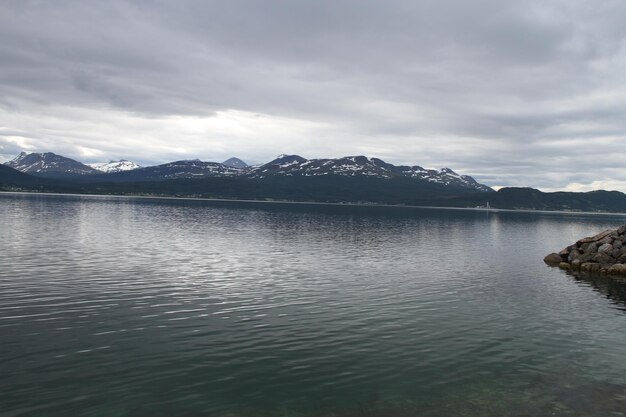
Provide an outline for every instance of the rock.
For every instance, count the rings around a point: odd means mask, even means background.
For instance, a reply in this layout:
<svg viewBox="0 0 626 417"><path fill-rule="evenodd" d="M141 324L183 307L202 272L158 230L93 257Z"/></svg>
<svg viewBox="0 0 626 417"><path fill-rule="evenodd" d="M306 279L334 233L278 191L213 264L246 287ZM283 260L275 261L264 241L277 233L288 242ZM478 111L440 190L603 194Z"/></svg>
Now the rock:
<svg viewBox="0 0 626 417"><path fill-rule="evenodd" d="M582 263L581 265L581 269L582 271L593 272L598 272L600 269L600 265L596 263L586 262L588 263Z"/></svg>
<svg viewBox="0 0 626 417"><path fill-rule="evenodd" d="M595 255L595 253L585 253L578 258L582 263L591 261Z"/></svg>
<svg viewBox="0 0 626 417"><path fill-rule="evenodd" d="M608 244L612 244L612 243L614 240L614 238L610 236L608 236L596 242L597 246L601 246L608 243Z"/></svg>
<svg viewBox="0 0 626 417"><path fill-rule="evenodd" d="M626 275L626 264L615 264L608 268L607 273L609 274L622 275Z"/></svg>
<svg viewBox="0 0 626 417"><path fill-rule="evenodd" d="M573 260L580 258L579 257L583 254L576 249L573 249L569 254L567 260L570 264Z"/></svg>
<svg viewBox="0 0 626 417"><path fill-rule="evenodd" d="M598 253L602 253L609 254L613 251L614 248L612 244L607 242L607 243L602 244L598 249Z"/></svg>
<svg viewBox="0 0 626 417"><path fill-rule="evenodd" d="M595 242L596 242L610 235L610 234L614 231L609 229L602 232L592 237L588 237L581 239L577 242L578 245L586 243Z"/></svg>
<svg viewBox="0 0 626 417"><path fill-rule="evenodd" d="M599 252L591 259L595 262L599 263L601 266L605 266L613 264L616 260L610 256L605 253Z"/></svg>
<svg viewBox="0 0 626 417"><path fill-rule="evenodd" d="M551 253L544 258L544 262L549 265L556 266L558 266L563 260L561 256L559 254L555 253Z"/></svg>
<svg viewBox="0 0 626 417"><path fill-rule="evenodd" d="M594 254L596 253L598 249L598 245L595 243L589 243L589 245L585 251L585 253L589 253Z"/></svg>
<svg viewBox="0 0 626 417"><path fill-rule="evenodd" d="M624 225L615 230L606 230L594 236L581 239L574 244L569 246L557 253L551 253L543 259L546 264L568 270L626 276L626 225Z"/></svg>

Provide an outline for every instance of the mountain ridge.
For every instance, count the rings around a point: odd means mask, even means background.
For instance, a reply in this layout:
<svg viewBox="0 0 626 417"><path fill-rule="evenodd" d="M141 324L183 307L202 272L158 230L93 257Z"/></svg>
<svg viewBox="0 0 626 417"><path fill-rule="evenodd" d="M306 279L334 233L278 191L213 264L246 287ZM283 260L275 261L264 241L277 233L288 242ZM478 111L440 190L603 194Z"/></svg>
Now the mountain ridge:
<svg viewBox="0 0 626 417"><path fill-rule="evenodd" d="M490 193L447 186L440 184L413 180L405 177L396 177L391 179L373 178L362 176L280 176L264 178L245 178L240 176L222 177L176 178L157 181L87 182L56 178L46 178L23 173L5 165L0 165L0 191L24 191L50 193L90 194L171 197L213 198L238 200L277 201L378 204L387 204L405 206L424 206L470 208L485 205L488 201L493 209L551 210L577 212L613 212L626 213L626 194L616 191L597 190L589 192L557 192L547 193L531 188L506 187ZM88 175L83 178L97 178Z"/></svg>
<svg viewBox="0 0 626 417"><path fill-rule="evenodd" d="M458 174L450 168L443 168L439 170L425 169L420 166L397 166L386 162L378 158L372 158L360 155L323 159L307 159L297 155L280 155L275 159L264 164L249 166L235 156L221 163L215 162L203 162L198 159L175 161L147 167L129 166L115 166L115 161L105 164L94 164L88 166L74 160L51 153L35 153L27 154L23 152L19 156L5 164L24 172L42 176L74 176L77 181L110 181L114 182L133 181L155 181L182 178L221 177L233 177L238 176L249 179L261 179L269 177L310 177L327 176L364 177L385 179L406 178L449 186L484 192L494 192L491 188L478 182L470 176ZM46 164L45 159L50 159L53 154L57 165Z"/></svg>
<svg viewBox="0 0 626 417"><path fill-rule="evenodd" d="M425 169L418 165L410 166L397 166L386 162L378 158L370 158L363 156L349 156L332 159L312 159L308 160L298 155L280 155L279 157L265 164L252 167L245 175L251 178L262 178L268 175L295 176L311 176L332 175L359 176L368 176L388 179L396 177L405 177L443 184L475 189L486 192L493 191L490 187L479 183L469 176L458 174L449 168L443 168L439 170Z"/></svg>
<svg viewBox="0 0 626 417"><path fill-rule="evenodd" d="M21 152L17 157L12 160L4 164L26 174L38 174L42 176L48 176L52 177L57 176L85 175L99 173L99 171L89 166L75 160L51 152L37 153L31 153Z"/></svg>

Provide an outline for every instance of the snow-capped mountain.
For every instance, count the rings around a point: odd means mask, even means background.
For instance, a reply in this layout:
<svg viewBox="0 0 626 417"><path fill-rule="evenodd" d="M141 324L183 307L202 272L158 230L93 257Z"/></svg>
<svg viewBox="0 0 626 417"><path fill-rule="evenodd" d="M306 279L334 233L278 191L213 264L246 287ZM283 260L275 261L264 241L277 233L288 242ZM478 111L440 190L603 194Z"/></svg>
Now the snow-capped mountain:
<svg viewBox="0 0 626 417"><path fill-rule="evenodd" d="M243 169L249 166L245 162L238 158L234 157L232 157L221 163L224 165L229 167Z"/></svg>
<svg viewBox="0 0 626 417"><path fill-rule="evenodd" d="M299 168L302 163L308 161L304 158L297 155L288 155L282 154L275 159L267 163L251 166L246 169L246 176L250 178L263 178L275 175L288 175L300 172Z"/></svg>
<svg viewBox="0 0 626 417"><path fill-rule="evenodd" d="M465 188L475 189L481 191L494 191L493 189L483 184L478 183L473 177L466 175L461 175L449 168L443 168L439 170L425 169L417 165L415 166L395 166L396 171L405 177L417 178L428 181L428 182L437 183L448 186L455 186Z"/></svg>
<svg viewBox="0 0 626 417"><path fill-rule="evenodd" d="M265 164L250 167L245 175L250 178L264 178L274 176L303 176L307 177L329 175L354 176L390 179L398 177L405 177L418 179L447 186L452 186L473 189L481 191L493 191L490 187L476 182L471 176L461 175L446 167L440 170L425 169L417 165L413 166L396 166L376 158L370 158L363 156L352 156L333 159L313 159L309 160L297 155L281 155L277 158Z"/></svg>
<svg viewBox="0 0 626 417"><path fill-rule="evenodd" d="M226 166L220 163L212 162L204 162L196 159L194 160L185 160L177 161L155 166L140 168L129 171L112 174L112 179L120 180L124 179L135 180L156 180L186 178L221 177L229 177L241 175L243 170Z"/></svg>
<svg viewBox="0 0 626 417"><path fill-rule="evenodd" d="M197 159L177 161L143 168L132 162L124 160L88 166L74 160L52 153L35 153L27 154L23 152L14 159L5 164L22 172L43 176L82 176L86 174L101 174L93 177L95 182L109 180L117 182L132 181L151 181L184 178L227 177L240 177L246 179L259 179L275 177L308 177L331 176L377 178L381 179L410 178L449 187L480 191L494 191L487 186L479 183L469 176L459 174L448 168L438 170L426 169L420 166L397 166L376 158L370 158L363 156L351 156L333 159L306 159L297 155L282 155L270 162L250 167L238 158L231 158L223 163L201 161Z"/></svg>
<svg viewBox="0 0 626 417"><path fill-rule="evenodd" d="M117 172L128 171L136 169L141 168L141 166L131 161L125 160L121 160L117 161L111 161L107 163L98 163L86 164L89 166L99 171L106 173L113 173Z"/></svg>
<svg viewBox="0 0 626 417"><path fill-rule="evenodd" d="M75 175L96 174L100 171L69 158L49 152L43 153L29 153L21 152L17 157L4 164L19 171L37 175L52 176Z"/></svg>

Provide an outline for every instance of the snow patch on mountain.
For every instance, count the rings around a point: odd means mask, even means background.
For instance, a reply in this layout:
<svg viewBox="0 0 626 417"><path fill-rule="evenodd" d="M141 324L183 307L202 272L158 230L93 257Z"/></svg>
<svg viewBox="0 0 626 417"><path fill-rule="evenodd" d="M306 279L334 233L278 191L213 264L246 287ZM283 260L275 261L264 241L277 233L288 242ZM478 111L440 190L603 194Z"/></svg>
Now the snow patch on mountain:
<svg viewBox="0 0 626 417"><path fill-rule="evenodd" d="M198 159L193 160L186 160L176 161L160 165L141 168L127 174L128 175L132 174L134 178L141 179L148 179L152 180L159 179L197 178L210 177L231 177L241 175L243 171L242 169L230 167L220 163L212 162L204 162Z"/></svg>
<svg viewBox="0 0 626 417"><path fill-rule="evenodd" d="M119 172L128 171L136 169L141 168L141 166L131 161L125 160L121 160L117 161L111 161L107 163L98 163L86 164L95 169L104 173L112 173Z"/></svg>

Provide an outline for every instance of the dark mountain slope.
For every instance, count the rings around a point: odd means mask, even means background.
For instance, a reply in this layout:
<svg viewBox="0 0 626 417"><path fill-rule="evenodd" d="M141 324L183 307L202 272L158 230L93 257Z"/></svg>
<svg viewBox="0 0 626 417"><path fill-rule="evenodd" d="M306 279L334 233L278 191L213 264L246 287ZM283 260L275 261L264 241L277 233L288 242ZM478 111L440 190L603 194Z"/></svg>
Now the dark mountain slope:
<svg viewBox="0 0 626 417"><path fill-rule="evenodd" d="M0 165L0 191L26 191L49 192L72 193L77 192L75 184L66 182L66 181L54 178L45 178L23 173L5 165Z"/></svg>
<svg viewBox="0 0 626 417"><path fill-rule="evenodd" d="M0 165L0 184L21 185L31 185L40 183L41 179L32 176L21 172L17 170L6 165Z"/></svg>
<svg viewBox="0 0 626 417"><path fill-rule="evenodd" d="M501 188L496 193L459 196L449 201L451 205L462 207L482 206L488 202L492 208L513 209L550 210L581 211L595 211L626 212L626 194L620 192L599 190L590 192L556 192L548 193L532 188L511 188Z"/></svg>
<svg viewBox="0 0 626 417"><path fill-rule="evenodd" d="M453 198L463 194L468 194L469 190L404 178L387 179L360 177L348 177L336 175L318 177L280 177L258 178L226 177L212 177L192 179L175 179L159 181L129 182L108 182L84 184L77 183L76 187L82 192L91 193L147 194L154 195L190 196L209 198L256 199L262 200L269 199L295 201L340 202L367 202L393 204L404 204L408 199L425 203Z"/></svg>

